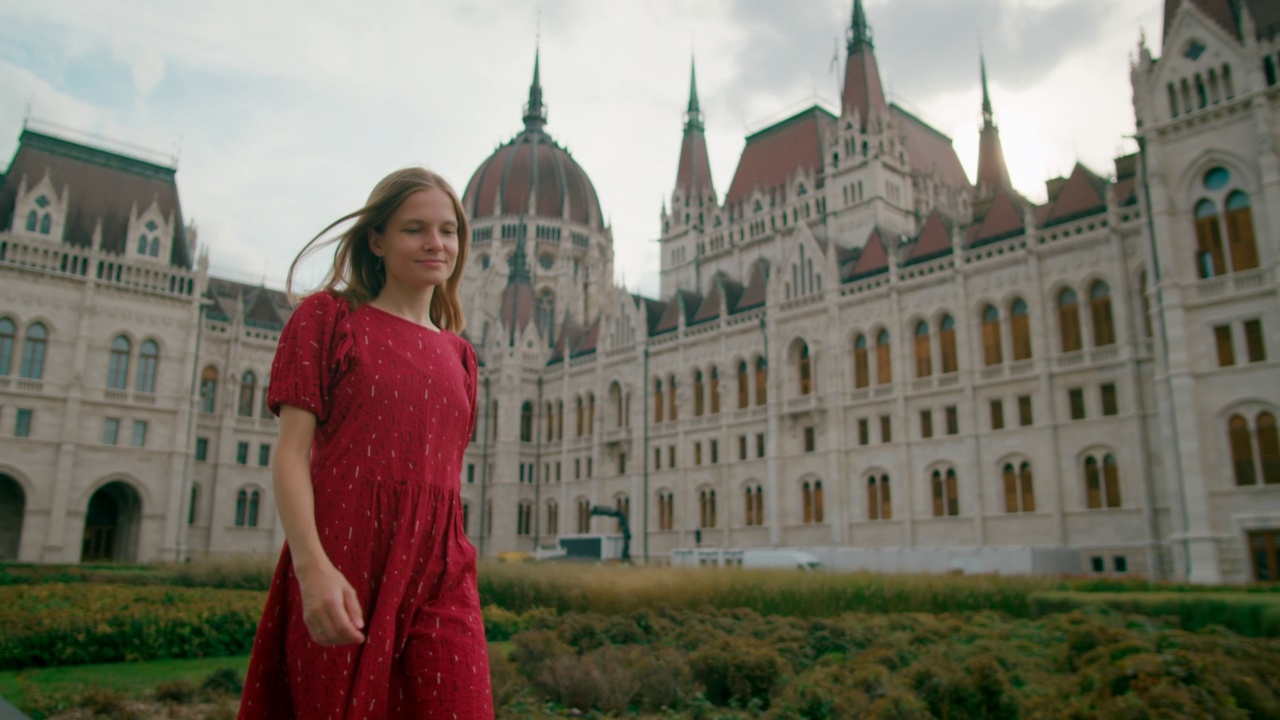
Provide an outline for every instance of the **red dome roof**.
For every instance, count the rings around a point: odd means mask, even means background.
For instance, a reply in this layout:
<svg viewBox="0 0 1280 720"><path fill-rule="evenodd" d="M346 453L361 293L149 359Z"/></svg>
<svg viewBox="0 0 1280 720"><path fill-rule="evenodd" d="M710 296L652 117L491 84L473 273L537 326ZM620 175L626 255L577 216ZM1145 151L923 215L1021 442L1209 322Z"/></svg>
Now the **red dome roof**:
<svg viewBox="0 0 1280 720"><path fill-rule="evenodd" d="M468 183L462 202L468 214L474 220L501 215L527 215L568 220L602 230L603 225L598 197L588 176L568 152L559 146L539 127L525 131L496 151L478 167Z"/></svg>
<svg viewBox="0 0 1280 720"><path fill-rule="evenodd" d="M539 64L536 56L534 74L524 115L525 130L497 150L479 166L468 183L463 200L464 207L471 218L478 219L503 215L529 215L535 217L562 219L603 230L599 201L589 177L568 152L555 143L543 129L546 119L539 77Z"/></svg>

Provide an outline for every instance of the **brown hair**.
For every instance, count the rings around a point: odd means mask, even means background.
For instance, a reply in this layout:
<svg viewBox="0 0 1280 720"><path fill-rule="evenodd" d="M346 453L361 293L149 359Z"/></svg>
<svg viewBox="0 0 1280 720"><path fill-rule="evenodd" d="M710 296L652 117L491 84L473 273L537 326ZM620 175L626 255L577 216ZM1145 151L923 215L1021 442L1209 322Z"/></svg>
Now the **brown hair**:
<svg viewBox="0 0 1280 720"><path fill-rule="evenodd" d="M392 172L375 185L364 207L348 214L332 223L313 238L301 251L290 266L286 282L286 289L292 301L294 275L299 263L309 254L336 242L333 264L319 290L332 292L345 299L352 308L369 302L378 296L386 281L385 269L369 248L370 231L384 232L386 224L405 200L415 192L434 188L442 191L451 199L458 221L458 248L454 270L447 280L433 292L429 313L431 320L439 327L460 333L465 325L458 289L470 246L469 223L462 205L455 191L445 179L435 173L420 167L411 167ZM352 219L354 223L340 235L322 240L331 230Z"/></svg>

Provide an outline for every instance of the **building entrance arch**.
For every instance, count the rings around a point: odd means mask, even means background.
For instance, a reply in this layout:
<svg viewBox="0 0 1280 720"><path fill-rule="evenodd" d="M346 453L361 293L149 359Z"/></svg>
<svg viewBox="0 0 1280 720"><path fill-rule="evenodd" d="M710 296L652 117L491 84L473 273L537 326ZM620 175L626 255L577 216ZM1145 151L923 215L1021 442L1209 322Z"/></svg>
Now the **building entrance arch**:
<svg viewBox="0 0 1280 720"><path fill-rule="evenodd" d="M25 493L16 479L0 472L0 561L9 561L18 559L25 508Z"/></svg>
<svg viewBox="0 0 1280 720"><path fill-rule="evenodd" d="M81 562L134 562L137 558L137 546L141 516L141 500L136 490L125 482L117 480L105 484L92 495L87 506L82 546Z"/></svg>

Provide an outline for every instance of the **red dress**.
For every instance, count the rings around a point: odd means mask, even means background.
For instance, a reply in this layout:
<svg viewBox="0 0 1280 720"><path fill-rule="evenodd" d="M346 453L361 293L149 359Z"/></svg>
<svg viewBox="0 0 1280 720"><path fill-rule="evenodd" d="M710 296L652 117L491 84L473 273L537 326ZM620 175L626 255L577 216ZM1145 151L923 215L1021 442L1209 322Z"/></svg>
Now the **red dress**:
<svg viewBox="0 0 1280 720"><path fill-rule="evenodd" d="M283 330L271 372L269 405L277 414L282 403L304 408L318 417L311 460L317 529L326 553L355 589L365 616L365 643L325 648L313 642L304 624L300 594L287 545L282 553L255 641L239 714L241 720L418 718L491 719L493 715L486 645L476 585L476 551L465 535L460 490L461 463L475 423L477 360L471 345L452 332L435 332L366 304L350 312L344 299L318 292L300 304Z"/></svg>

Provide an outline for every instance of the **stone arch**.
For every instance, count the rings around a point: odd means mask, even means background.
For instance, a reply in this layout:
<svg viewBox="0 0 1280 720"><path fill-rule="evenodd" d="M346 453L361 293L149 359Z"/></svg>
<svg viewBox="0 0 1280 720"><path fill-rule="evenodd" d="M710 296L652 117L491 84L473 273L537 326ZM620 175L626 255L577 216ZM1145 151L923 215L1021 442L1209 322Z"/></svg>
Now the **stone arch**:
<svg viewBox="0 0 1280 720"><path fill-rule="evenodd" d="M132 482L122 478L108 480L92 493L85 505L84 526L80 562L137 562L140 531L143 512L143 498Z"/></svg>
<svg viewBox="0 0 1280 720"><path fill-rule="evenodd" d="M22 483L15 477L0 470L0 561L12 561L18 559L25 513L26 493Z"/></svg>

